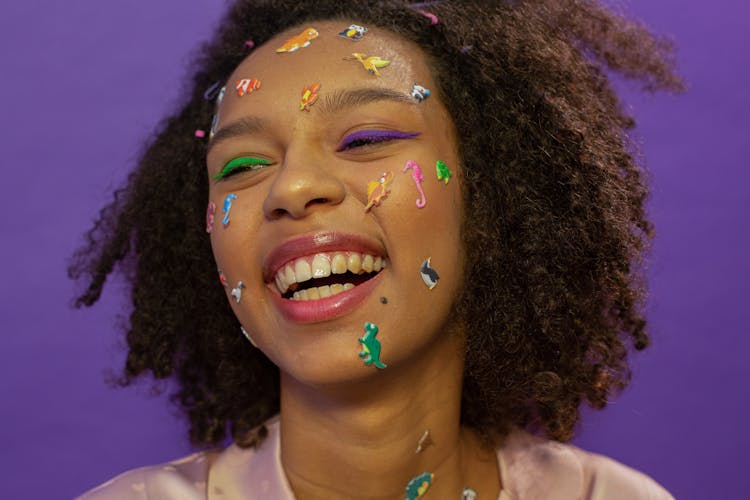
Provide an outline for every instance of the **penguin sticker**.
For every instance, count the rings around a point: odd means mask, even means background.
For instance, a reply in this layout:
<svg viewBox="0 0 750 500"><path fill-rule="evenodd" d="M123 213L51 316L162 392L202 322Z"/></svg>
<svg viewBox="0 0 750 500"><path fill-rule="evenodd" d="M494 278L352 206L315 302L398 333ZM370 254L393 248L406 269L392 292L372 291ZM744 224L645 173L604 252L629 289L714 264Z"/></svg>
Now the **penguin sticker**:
<svg viewBox="0 0 750 500"><path fill-rule="evenodd" d="M440 278L436 270L431 267L431 258L427 258L421 265L420 272L422 279L427 287L431 290L436 286L438 281Z"/></svg>

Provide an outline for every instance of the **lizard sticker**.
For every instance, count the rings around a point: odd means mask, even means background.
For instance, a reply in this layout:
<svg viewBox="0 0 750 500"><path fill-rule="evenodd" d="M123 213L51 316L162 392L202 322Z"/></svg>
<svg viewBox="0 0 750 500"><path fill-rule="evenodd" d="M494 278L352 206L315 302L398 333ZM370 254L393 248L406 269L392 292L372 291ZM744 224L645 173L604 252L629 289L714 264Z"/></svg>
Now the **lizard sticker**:
<svg viewBox="0 0 750 500"><path fill-rule="evenodd" d="M388 366L380 361L381 343L375 337L378 332L378 328L374 323L366 322L364 326L365 330L365 336L358 339L363 346L362 351L359 353L359 357L364 358L364 363L369 366L373 364L378 368L383 369Z"/></svg>

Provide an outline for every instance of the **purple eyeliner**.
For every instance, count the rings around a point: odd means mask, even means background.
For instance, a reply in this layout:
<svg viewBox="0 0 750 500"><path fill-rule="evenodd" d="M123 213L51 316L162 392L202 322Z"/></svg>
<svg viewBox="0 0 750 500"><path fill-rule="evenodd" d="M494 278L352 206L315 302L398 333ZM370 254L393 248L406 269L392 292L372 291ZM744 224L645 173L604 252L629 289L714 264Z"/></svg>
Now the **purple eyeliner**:
<svg viewBox="0 0 750 500"><path fill-rule="evenodd" d="M376 129L372 130L360 130L347 135L337 150L337 152L343 151L348 146L355 141L368 140L373 143L383 142L389 140L409 139L419 136L421 133L406 133L393 130L387 130Z"/></svg>

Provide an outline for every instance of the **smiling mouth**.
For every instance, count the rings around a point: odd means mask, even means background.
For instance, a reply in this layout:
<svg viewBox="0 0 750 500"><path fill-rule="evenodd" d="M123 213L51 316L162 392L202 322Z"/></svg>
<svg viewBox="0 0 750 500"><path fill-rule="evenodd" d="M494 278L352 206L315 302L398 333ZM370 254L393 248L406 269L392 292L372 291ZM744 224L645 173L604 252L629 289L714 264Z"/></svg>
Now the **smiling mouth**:
<svg viewBox="0 0 750 500"><path fill-rule="evenodd" d="M309 256L298 258L289 262L277 271L274 278L277 289L283 298L296 301L316 300L328 297L350 290L371 279L386 267L387 260L381 256L350 251L340 251L336 252L324 252Z"/></svg>

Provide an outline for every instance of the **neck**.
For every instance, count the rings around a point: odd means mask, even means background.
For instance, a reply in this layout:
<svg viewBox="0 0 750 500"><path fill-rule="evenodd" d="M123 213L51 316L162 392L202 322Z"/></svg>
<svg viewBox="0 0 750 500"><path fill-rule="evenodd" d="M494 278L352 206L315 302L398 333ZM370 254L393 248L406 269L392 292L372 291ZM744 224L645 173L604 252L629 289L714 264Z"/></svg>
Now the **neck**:
<svg viewBox="0 0 750 500"><path fill-rule="evenodd" d="M282 374L281 383L281 459L287 476L296 496L301 500L351 498L374 499L404 498L406 487L410 480L425 472L435 474L429 489L431 498L460 499L463 487L468 486L478 491L484 487L483 497L488 498L498 494L499 482L494 451L482 449L473 433L460 428L460 410L463 357L457 354L456 340L447 336L437 355L424 356L422 360L373 372L373 377L353 387L349 384L344 388L312 388ZM418 454L418 442L428 429L429 435Z"/></svg>

